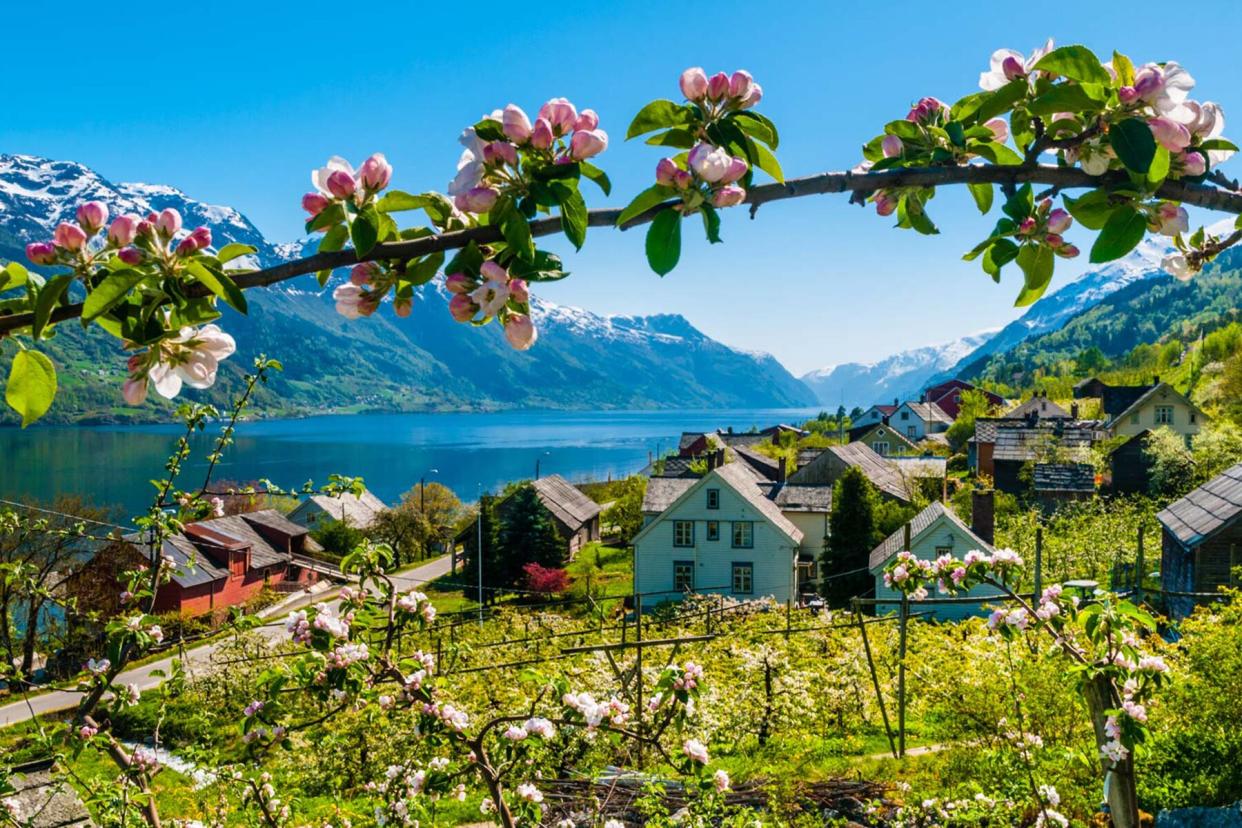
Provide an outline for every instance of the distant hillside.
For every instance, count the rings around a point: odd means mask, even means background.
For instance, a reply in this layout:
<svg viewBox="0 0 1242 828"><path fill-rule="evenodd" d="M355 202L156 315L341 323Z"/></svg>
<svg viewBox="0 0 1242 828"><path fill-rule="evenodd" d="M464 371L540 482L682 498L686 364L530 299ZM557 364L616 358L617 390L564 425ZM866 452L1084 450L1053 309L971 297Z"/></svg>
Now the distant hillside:
<svg viewBox="0 0 1242 828"><path fill-rule="evenodd" d="M387 306L371 318L350 322L335 313L330 295L309 276L268 289L249 292L250 316L242 317L226 309L222 325L237 338L239 352L226 362L219 384L206 392L186 392L190 398L224 402L255 355L263 353L281 360L285 368L261 394L259 408L269 414L364 410L445 410L515 408L735 408L814 406L815 396L771 356L734 349L708 337L679 315L606 316L537 299L531 310L540 330L538 344L525 354L510 350L496 325L478 329L454 322L447 312L446 297L438 282L420 288L411 317L398 320ZM24 244L43 239L84 200L101 200L115 213L177 208L191 225L210 225L217 246L234 240L258 247L257 265L264 266L307 252L314 242L271 243L236 209L201 203L168 186L112 183L78 163L0 154L0 258L24 261ZM138 409L125 406L119 396L125 359L117 341L100 331L67 324L44 346L61 367L61 394L48 419L49 423L166 419L173 407L156 397ZM10 412L3 413L0 423L15 422ZM0 371L7 371L7 358L0 358Z"/></svg>

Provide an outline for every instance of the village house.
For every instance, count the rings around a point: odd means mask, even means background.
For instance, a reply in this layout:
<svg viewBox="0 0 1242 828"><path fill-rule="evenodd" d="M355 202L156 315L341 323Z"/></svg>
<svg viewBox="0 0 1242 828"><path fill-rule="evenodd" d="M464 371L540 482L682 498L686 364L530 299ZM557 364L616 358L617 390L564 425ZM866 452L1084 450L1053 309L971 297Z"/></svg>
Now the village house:
<svg viewBox="0 0 1242 828"><path fill-rule="evenodd" d="M1089 500L1096 494L1095 468L1089 463L1069 463L1035 463L1033 470L1033 481L1032 486L1036 500L1044 514L1052 514L1064 503L1076 501Z"/></svg>
<svg viewBox="0 0 1242 828"><path fill-rule="evenodd" d="M1160 427L1165 427L1184 437L1188 442L1208 420L1207 416L1187 398L1167 383L1159 383L1150 388L1113 417L1106 426L1110 435L1116 437L1122 436L1133 437L1144 431Z"/></svg>
<svg viewBox="0 0 1242 828"><path fill-rule="evenodd" d="M1085 461L1088 450L1106 435L1095 421L1043 420L1031 425L1029 417L1016 427L1001 426L997 428L991 451L992 476L996 490L1014 494L1024 493L1033 481L1024 478L1023 471L1026 464L1077 462Z"/></svg>
<svg viewBox="0 0 1242 828"><path fill-rule="evenodd" d="M1113 419L1128 408L1138 399L1159 384L1159 376L1153 378L1152 384L1144 384L1129 386L1118 386L1110 385L1094 377L1083 380L1074 386L1073 395L1075 399L1098 399L1104 417L1109 420Z"/></svg>
<svg viewBox="0 0 1242 828"><path fill-rule="evenodd" d="M1242 463L1238 463L1156 514L1162 528L1162 549L1161 572L1163 589L1171 593L1214 592L1219 588L1238 584L1233 570L1242 565ZM1193 612L1195 600L1192 596L1166 595L1166 609L1171 618L1181 618Z"/></svg>
<svg viewBox="0 0 1242 828"><path fill-rule="evenodd" d="M935 403L921 402L905 402L898 407L888 419L888 425L901 433L909 440L916 443L922 440L928 435L947 431L953 422L953 418Z"/></svg>
<svg viewBox="0 0 1242 828"><path fill-rule="evenodd" d="M895 399L891 405L876 404L870 407L857 418L851 420L851 426L849 430L849 435L852 441L876 425L886 424L889 418L897 409L900 405L900 399Z"/></svg>
<svg viewBox="0 0 1242 828"><path fill-rule="evenodd" d="M896 465L878 454L865 444L855 442L840 446L831 446L820 452L789 476L789 483L797 485L822 486L832 486L849 467L857 467L882 494L903 503L909 503L912 498L910 484L902 475Z"/></svg>
<svg viewBox="0 0 1242 828"><path fill-rule="evenodd" d="M1006 413L1005 417L1009 419L1032 419L1036 420L1059 419L1077 419L1077 411L1068 411L1056 403L1048 399L1046 392L1036 392L1033 396Z"/></svg>
<svg viewBox="0 0 1242 828"><path fill-rule="evenodd" d="M857 442L867 445L878 455L885 457L919 453L915 443L904 436L899 432L887 425L882 424L873 426L862 433L852 442Z"/></svg>
<svg viewBox="0 0 1242 828"><path fill-rule="evenodd" d="M200 615L245 603L266 587L286 591L313 585L322 566L306 556L322 551L306 528L293 523L273 509L188 523L182 532L165 538L160 553L172 566L171 580L156 591L155 612L175 612L187 615ZM106 615L118 612L120 589L117 572L148 564L148 555L141 545L141 536L135 534L102 550L72 576L65 591L79 598L79 611L97 610Z"/></svg>
<svg viewBox="0 0 1242 828"><path fill-rule="evenodd" d="M564 544L564 558L566 562L573 560L580 549L591 542L601 540L601 507L560 475L553 474L544 476L529 482L535 491L538 501L554 525L559 536ZM454 540L454 549L465 548L467 556L477 543L476 527L474 523L469 523L460 530ZM498 501L495 507L498 518L503 521L514 503L511 495Z"/></svg>
<svg viewBox="0 0 1242 828"><path fill-rule="evenodd" d="M1109 490L1112 494L1144 494L1149 492L1152 467L1152 458L1147 452L1147 439L1151 433L1150 429L1145 429L1112 450L1108 456L1110 473Z"/></svg>
<svg viewBox="0 0 1242 828"><path fill-rule="evenodd" d="M719 593L742 599L771 597L780 602L792 601L799 587L799 561L806 535L762 489L755 473L739 461L714 467L699 480L652 479L642 506L648 522L634 538L634 586L649 607L695 592ZM822 546L822 536L810 538L812 558ZM802 518L809 523L824 519Z"/></svg>
<svg viewBox="0 0 1242 828"><path fill-rule="evenodd" d="M319 494L309 496L289 513L288 518L291 522L311 529L330 521L339 521L357 529L365 530L370 528L379 514L388 508L386 504L368 490L364 489L360 495L345 493L339 495Z"/></svg>
<svg viewBox="0 0 1242 828"><path fill-rule="evenodd" d="M925 389L922 395L922 401L935 404L950 417L955 420L959 416L963 392L974 391L982 394L990 408L999 408L1005 404L1004 398L992 392L979 388L968 382L957 379L952 379Z"/></svg>
<svg viewBox="0 0 1242 828"><path fill-rule="evenodd" d="M942 555L949 555L960 558L973 549L992 555L990 522L977 530L968 526L940 501L935 501L915 516L908 525L909 537L909 550L917 559L931 561ZM869 571L875 580L875 595L877 599L894 601L877 607L877 614L895 611L900 603L901 593L884 584L883 574L885 569L906 546L907 527L903 526L887 538L869 554ZM982 613L982 600L978 603L931 604L920 607L916 602L912 605L920 612L927 611L936 620L957 620ZM960 595L964 597L985 599L1001 593L995 587L979 585ZM991 493L975 493L985 498L990 498Z"/></svg>

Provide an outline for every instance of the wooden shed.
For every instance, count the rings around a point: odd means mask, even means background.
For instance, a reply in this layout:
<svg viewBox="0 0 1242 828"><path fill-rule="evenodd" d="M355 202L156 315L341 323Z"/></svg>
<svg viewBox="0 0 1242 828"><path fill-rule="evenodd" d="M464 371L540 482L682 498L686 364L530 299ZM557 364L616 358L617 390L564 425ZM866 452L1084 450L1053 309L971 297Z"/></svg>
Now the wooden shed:
<svg viewBox="0 0 1242 828"><path fill-rule="evenodd" d="M1239 463L1168 506L1156 515L1163 528L1162 547L1162 583L1166 592L1193 593L1215 592L1219 587L1236 585L1233 569L1242 565L1242 463ZM1195 602L1193 596L1167 595L1166 606L1170 617L1183 617L1192 611Z"/></svg>

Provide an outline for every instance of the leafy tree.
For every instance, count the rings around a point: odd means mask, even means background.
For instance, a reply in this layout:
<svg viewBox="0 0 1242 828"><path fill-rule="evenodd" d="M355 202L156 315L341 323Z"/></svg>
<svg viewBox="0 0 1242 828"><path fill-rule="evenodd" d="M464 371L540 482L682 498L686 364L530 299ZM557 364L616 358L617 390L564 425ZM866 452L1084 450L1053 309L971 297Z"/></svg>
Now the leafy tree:
<svg viewBox="0 0 1242 828"><path fill-rule="evenodd" d="M497 579L506 586L519 586L524 580L523 567L532 562L547 567L558 567L563 563L565 544L532 484L525 483L503 502L497 542Z"/></svg>
<svg viewBox="0 0 1242 828"><path fill-rule="evenodd" d="M1144 452L1151 461L1150 492L1154 496L1171 500L1183 495L1196 485L1195 458L1184 437L1167 427L1158 427L1150 433L1144 445Z"/></svg>
<svg viewBox="0 0 1242 828"><path fill-rule="evenodd" d="M479 540L481 535L483 548L482 555L485 581L483 595L487 598L496 594L488 588L498 586L493 581L498 570L499 555L498 532L498 520L495 497L485 493L480 499L475 520L469 526L469 532L463 531L464 560L460 575L463 583L468 585L462 590L466 597L476 601L480 600L477 586L478 580Z"/></svg>
<svg viewBox="0 0 1242 828"><path fill-rule="evenodd" d="M643 526L642 502L647 488L647 479L641 475L634 475L620 482L620 487L612 503L602 516L603 523L616 527L623 543L628 545Z"/></svg>
<svg viewBox="0 0 1242 828"><path fill-rule="evenodd" d="M365 533L360 529L340 520L329 520L319 524L310 534L322 547L325 552L335 557L340 558L351 552L366 539Z"/></svg>
<svg viewBox="0 0 1242 828"><path fill-rule="evenodd" d="M978 389L969 389L963 391L960 397L958 417L949 428L946 436L955 451L960 451L970 438L974 436L976 419L989 413L990 405L987 397L983 391Z"/></svg>
<svg viewBox="0 0 1242 828"><path fill-rule="evenodd" d="M454 492L442 484L433 482L416 486L404 495L399 504L380 513L367 533L373 540L389 544L396 552L398 564L421 558L426 558L434 544L446 537L462 515L462 504Z"/></svg>
<svg viewBox="0 0 1242 828"><path fill-rule="evenodd" d="M822 582L821 591L826 598L838 605L844 604L851 597L865 594L871 586L871 577L867 570L869 554L882 538L877 529L874 512L877 493L860 469L851 466L838 480L834 486L829 541L821 560Z"/></svg>
<svg viewBox="0 0 1242 828"><path fill-rule="evenodd" d="M1074 372L1080 376L1090 376L1106 370L1110 364L1108 359L1098 345L1094 345L1083 350L1076 358Z"/></svg>
<svg viewBox="0 0 1242 828"><path fill-rule="evenodd" d="M570 585L569 575L565 569L545 567L533 562L524 566L526 588L534 592L558 595L567 591Z"/></svg>

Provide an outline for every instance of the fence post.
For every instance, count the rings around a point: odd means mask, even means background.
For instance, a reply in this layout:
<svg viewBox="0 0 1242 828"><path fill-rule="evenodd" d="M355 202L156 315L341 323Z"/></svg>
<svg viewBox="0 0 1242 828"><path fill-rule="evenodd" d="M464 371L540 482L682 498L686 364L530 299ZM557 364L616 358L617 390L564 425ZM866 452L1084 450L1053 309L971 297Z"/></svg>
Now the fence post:
<svg viewBox="0 0 1242 828"><path fill-rule="evenodd" d="M903 594L900 609L899 651L898 702L899 706L898 717L899 758L904 758L905 754L906 730L905 724L906 714L906 664L907 642L907 627L909 611L908 597Z"/></svg>
<svg viewBox="0 0 1242 828"><path fill-rule="evenodd" d="M870 672L887 738L895 759L898 755L889 721L883 696L870 646L865 622L861 612L860 603L858 597L854 597L852 601L855 614L859 627Z"/></svg>
<svg viewBox="0 0 1242 828"><path fill-rule="evenodd" d="M1035 601L1042 594L1042 565L1043 543L1043 533L1042 526L1037 526L1036 530L1034 564L1034 589Z"/></svg>
<svg viewBox="0 0 1242 828"><path fill-rule="evenodd" d="M641 771L644 766L644 745L642 741L645 737L643 687L643 656L642 635L642 594L636 592L634 597L635 615L636 668L637 732L639 736L638 747L638 767Z"/></svg>
<svg viewBox="0 0 1242 828"><path fill-rule="evenodd" d="M1145 525L1140 523L1138 531L1136 562L1136 572L1135 595L1137 604L1141 606L1144 601L1144 575L1146 567L1145 564Z"/></svg>

